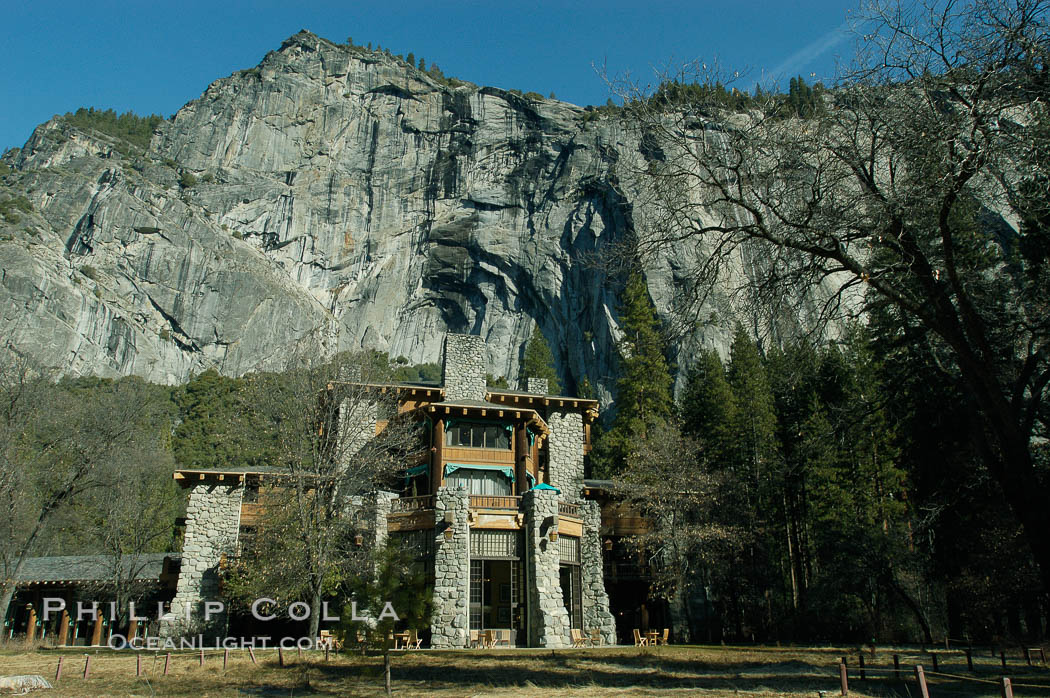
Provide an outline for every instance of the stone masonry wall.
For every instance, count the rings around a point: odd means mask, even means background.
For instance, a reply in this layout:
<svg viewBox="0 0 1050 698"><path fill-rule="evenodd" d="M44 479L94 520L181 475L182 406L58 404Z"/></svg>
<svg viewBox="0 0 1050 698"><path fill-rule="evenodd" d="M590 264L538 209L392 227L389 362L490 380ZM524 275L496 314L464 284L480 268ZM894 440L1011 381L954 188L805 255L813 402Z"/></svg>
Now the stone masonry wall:
<svg viewBox="0 0 1050 698"><path fill-rule="evenodd" d="M435 577L433 597L431 646L435 648L466 648L469 643L469 579L470 561L468 516L469 506L469 496L463 487L450 488L443 487L438 490L435 500L435 512L437 524L435 531ZM446 527L453 531L452 541L446 540L444 534ZM452 524L445 524L446 513L451 513Z"/></svg>
<svg viewBox="0 0 1050 698"><path fill-rule="evenodd" d="M361 395L344 398L340 406L339 417L341 434L339 440L339 457L344 468L348 465L350 461L371 439L375 438L378 415L378 405L375 400L367 399Z"/></svg>
<svg viewBox="0 0 1050 698"><path fill-rule="evenodd" d="M549 390L549 383L547 378L539 378L529 377L526 381L526 392L533 394L543 395L547 395Z"/></svg>
<svg viewBox="0 0 1050 698"><path fill-rule="evenodd" d="M235 553L239 531L240 511L244 488L240 484L224 485L202 483L193 487L189 496L186 513L186 523L180 571L175 596L171 605L171 616L161 623L161 634L168 636L187 635L201 633L216 637L226 635L226 613L212 616L209 622L205 623L202 602L219 600L218 564L222 555Z"/></svg>
<svg viewBox="0 0 1050 698"><path fill-rule="evenodd" d="M558 517L558 496L553 490L532 490L524 494L522 500L526 523L525 551L528 574L529 643L533 646L555 648L572 646L569 634L570 622L568 613L564 605L559 573L560 557L557 544L548 540L551 524L556 525Z"/></svg>
<svg viewBox="0 0 1050 698"><path fill-rule="evenodd" d="M551 431L549 438L549 468L550 484L561 490L564 498L568 501L574 502L580 499L584 476L584 436L582 416L579 412L564 412L552 410L547 420Z"/></svg>
<svg viewBox="0 0 1050 698"><path fill-rule="evenodd" d="M443 371L443 381L446 394L446 401L453 402L460 400L485 400L486 387L485 374L487 365L485 344L481 336L448 333L446 336Z"/></svg>
<svg viewBox="0 0 1050 698"><path fill-rule="evenodd" d="M583 614L584 629L599 628L605 644L615 644L616 640L615 620L609 609L609 599L604 583L604 570L600 532L601 518L600 505L594 501L585 500L580 503L580 510L584 520L583 533L581 540L581 567Z"/></svg>

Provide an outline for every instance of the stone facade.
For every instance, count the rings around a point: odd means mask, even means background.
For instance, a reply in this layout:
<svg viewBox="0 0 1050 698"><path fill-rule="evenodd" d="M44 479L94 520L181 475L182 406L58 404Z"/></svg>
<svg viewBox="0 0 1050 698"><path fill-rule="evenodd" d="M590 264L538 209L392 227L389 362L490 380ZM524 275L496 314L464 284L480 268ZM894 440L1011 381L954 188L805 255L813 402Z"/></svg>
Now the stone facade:
<svg viewBox="0 0 1050 698"><path fill-rule="evenodd" d="M462 487L449 488L441 487L435 498L435 512L437 525L434 531L435 539L435 577L432 604L431 646L435 648L466 648L469 643L469 580L470 562L468 513L469 509L469 496ZM453 531L452 539L447 541L444 534L446 529ZM451 519L451 523L446 523L446 518Z"/></svg>
<svg viewBox="0 0 1050 698"><path fill-rule="evenodd" d="M551 432L549 438L549 470L550 484L561 490L564 498L568 501L574 502L580 499L584 476L584 439L583 418L579 412L559 411L552 410L547 420Z"/></svg>
<svg viewBox="0 0 1050 698"><path fill-rule="evenodd" d="M487 390L485 376L487 363L485 344L481 336L453 334L446 335L443 371L443 378L447 401L454 402L461 400L475 400L484 401Z"/></svg>
<svg viewBox="0 0 1050 698"><path fill-rule="evenodd" d="M217 637L225 634L226 614L213 615L205 624L203 609L203 601L220 601L218 567L222 554L235 554L238 539L241 505L244 488L241 484L219 485L212 483L202 483L193 487L189 495L186 513L186 523L180 571L175 596L171 604L171 615L161 622L161 635L174 636L202 633Z"/></svg>
<svg viewBox="0 0 1050 698"><path fill-rule="evenodd" d="M569 614L564 605L560 577L560 557L557 544L548 541L549 534L557 524L559 512L557 492L550 490L539 490L534 489L525 493L522 498L526 526L525 550L528 584L529 646L556 648L571 646Z"/></svg>
<svg viewBox="0 0 1050 698"><path fill-rule="evenodd" d="M547 395L549 390L549 383L547 378L539 378L529 377L526 381L526 392L533 394L543 395Z"/></svg>
<svg viewBox="0 0 1050 698"><path fill-rule="evenodd" d="M344 398L340 406L339 415L341 435L338 441L340 450L339 459L345 469L351 460L376 434L376 428L378 417L378 403L372 399L368 399L363 395L357 395Z"/></svg>
<svg viewBox="0 0 1050 698"><path fill-rule="evenodd" d="M581 563L583 618L584 629L599 628L605 644L615 644L616 640L615 620L609 609L609 598L605 588L602 543L600 535L601 515L600 505L593 501L581 501L580 508L584 523L581 544Z"/></svg>

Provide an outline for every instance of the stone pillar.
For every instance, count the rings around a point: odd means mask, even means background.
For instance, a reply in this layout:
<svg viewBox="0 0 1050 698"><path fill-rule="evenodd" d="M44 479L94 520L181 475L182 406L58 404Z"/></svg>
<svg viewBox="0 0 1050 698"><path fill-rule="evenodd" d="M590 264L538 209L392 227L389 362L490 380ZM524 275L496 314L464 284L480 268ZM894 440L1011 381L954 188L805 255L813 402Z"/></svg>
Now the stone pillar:
<svg viewBox="0 0 1050 698"><path fill-rule="evenodd" d="M469 594L470 574L469 527L468 521L469 497L464 487L441 487L435 496L435 577L433 597L431 646L435 648L466 648L469 643ZM445 530L452 531L451 540L446 540Z"/></svg>
<svg viewBox="0 0 1050 698"><path fill-rule="evenodd" d="M557 545L548 540L549 533L558 522L558 497L556 491L532 489L523 495L522 502L525 515L525 553L527 569L526 584L528 589L529 635L529 645L538 647L557 648L571 646L569 616L564 604L560 580L560 557Z"/></svg>
<svg viewBox="0 0 1050 698"><path fill-rule="evenodd" d="M549 387L548 379L544 378L540 378L528 377L526 380L526 392L533 394L544 395L548 395Z"/></svg>
<svg viewBox="0 0 1050 698"><path fill-rule="evenodd" d="M378 491L370 496L369 509L369 528L371 535L370 545L377 551L381 550L386 544L388 537L388 519L392 506L392 502L400 497L397 493L386 491Z"/></svg>
<svg viewBox="0 0 1050 698"><path fill-rule="evenodd" d="M551 410L548 419L550 432L548 444L550 484L562 491L563 496L567 501L576 502L581 498L584 475L584 441L583 418L579 412Z"/></svg>
<svg viewBox="0 0 1050 698"><path fill-rule="evenodd" d="M164 636L194 635L200 633L215 637L224 636L226 629L226 613L212 616L208 623L204 624L203 601L219 601L218 565L223 554L235 554L238 537L241 505L244 488L239 483L230 485L202 482L191 489L186 512L186 525L180 570L170 614L161 623L160 634Z"/></svg>
<svg viewBox="0 0 1050 698"><path fill-rule="evenodd" d="M349 397L343 398L339 410L340 434L337 446L338 456L343 468L346 468L350 460L370 441L376 436L376 428L378 417L378 403L364 394L360 394Z"/></svg>
<svg viewBox="0 0 1050 698"><path fill-rule="evenodd" d="M599 502L585 500L580 502L580 509L583 519L583 534L581 538L581 574L584 630L589 632L591 628L599 627L604 642L611 645L616 643L616 633L615 620L609 609L609 600L604 583L604 572L602 543L600 535L601 515Z"/></svg>
<svg viewBox="0 0 1050 698"><path fill-rule="evenodd" d="M446 402L454 402L461 400L484 400L487 389L485 378L487 364L484 340L479 336L455 334L446 334L443 370L443 381Z"/></svg>

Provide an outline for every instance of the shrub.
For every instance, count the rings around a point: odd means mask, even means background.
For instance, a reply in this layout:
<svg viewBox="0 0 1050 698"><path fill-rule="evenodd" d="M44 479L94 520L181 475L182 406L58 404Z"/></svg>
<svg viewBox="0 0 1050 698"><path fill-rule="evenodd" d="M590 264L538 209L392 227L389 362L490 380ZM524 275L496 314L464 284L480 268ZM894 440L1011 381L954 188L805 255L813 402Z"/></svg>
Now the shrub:
<svg viewBox="0 0 1050 698"><path fill-rule="evenodd" d="M80 269L81 274L92 280L97 281L99 275L97 271L93 266L89 265L83 265Z"/></svg>
<svg viewBox="0 0 1050 698"><path fill-rule="evenodd" d="M181 187L186 188L191 188L197 184L197 179L192 173L184 172L181 177L179 183Z"/></svg>
<svg viewBox="0 0 1050 698"><path fill-rule="evenodd" d="M0 201L0 218L9 223L15 224L21 220L21 216L17 212L30 213L33 209L32 205L25 196L21 195Z"/></svg>

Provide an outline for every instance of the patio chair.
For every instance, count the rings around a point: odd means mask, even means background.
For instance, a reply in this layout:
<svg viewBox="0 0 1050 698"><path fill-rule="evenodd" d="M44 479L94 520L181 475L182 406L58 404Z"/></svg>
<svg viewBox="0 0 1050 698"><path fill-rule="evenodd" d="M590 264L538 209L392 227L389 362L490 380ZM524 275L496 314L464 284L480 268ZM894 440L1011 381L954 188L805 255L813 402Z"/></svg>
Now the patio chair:
<svg viewBox="0 0 1050 698"><path fill-rule="evenodd" d="M633 635L634 643L636 647L647 646L649 645L649 641L647 637L642 634L639 629L635 628L633 631Z"/></svg>
<svg viewBox="0 0 1050 698"><path fill-rule="evenodd" d="M573 648L581 648L585 647L585 640L581 630L572 628L574 629L570 629L570 637Z"/></svg>
<svg viewBox="0 0 1050 698"><path fill-rule="evenodd" d="M493 646L506 645L504 646L510 647L510 632L512 631L505 629L491 631L493 634Z"/></svg>
<svg viewBox="0 0 1050 698"><path fill-rule="evenodd" d="M484 648L490 648L494 647L495 643L493 631L489 630L483 630L480 637L481 643Z"/></svg>
<svg viewBox="0 0 1050 698"><path fill-rule="evenodd" d="M407 649L420 649L422 641L417 630L411 629L408 632L408 638L405 647Z"/></svg>
<svg viewBox="0 0 1050 698"><path fill-rule="evenodd" d="M670 631L668 628L664 628L662 634L658 639L658 644L665 646L669 644L669 635Z"/></svg>
<svg viewBox="0 0 1050 698"><path fill-rule="evenodd" d="M604 645L604 640L601 634L601 629L596 627L590 630L590 642L592 646L600 647Z"/></svg>
<svg viewBox="0 0 1050 698"><path fill-rule="evenodd" d="M476 630L469 630L469 648L476 648L480 646L480 631Z"/></svg>

